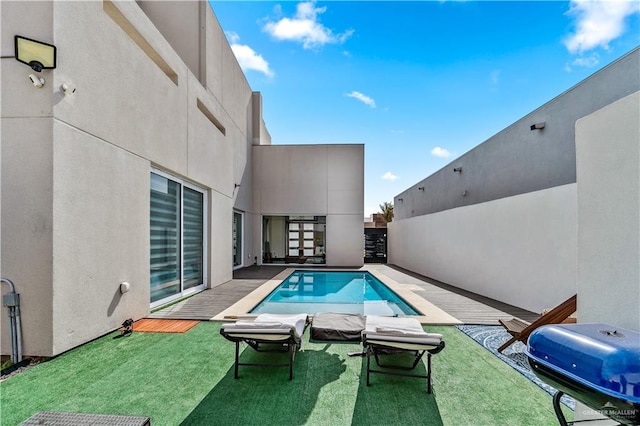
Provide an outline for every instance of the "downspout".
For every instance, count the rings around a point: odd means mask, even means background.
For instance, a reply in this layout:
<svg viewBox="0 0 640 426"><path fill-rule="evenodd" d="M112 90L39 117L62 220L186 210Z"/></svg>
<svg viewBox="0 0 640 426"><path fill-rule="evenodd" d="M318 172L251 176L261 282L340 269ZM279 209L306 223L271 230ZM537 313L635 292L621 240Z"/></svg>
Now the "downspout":
<svg viewBox="0 0 640 426"><path fill-rule="evenodd" d="M10 329L10 334L12 350L11 359L14 364L16 364L22 360L22 340L21 338L22 334L21 330L20 311L19 307L20 303L19 298L19 294L15 292L15 286L11 280L4 278L0 278L0 282L8 284L10 288L10 292L2 296L3 306L9 307Z"/></svg>

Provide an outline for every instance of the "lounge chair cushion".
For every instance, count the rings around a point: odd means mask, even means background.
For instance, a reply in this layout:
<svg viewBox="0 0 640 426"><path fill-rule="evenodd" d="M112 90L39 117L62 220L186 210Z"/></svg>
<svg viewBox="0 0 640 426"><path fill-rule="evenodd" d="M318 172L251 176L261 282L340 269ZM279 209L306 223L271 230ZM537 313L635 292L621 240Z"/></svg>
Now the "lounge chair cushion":
<svg viewBox="0 0 640 426"><path fill-rule="evenodd" d="M427 350L438 346L442 343L443 335L436 333L428 333L424 331L419 321L414 318L404 317L393 317L367 316L364 334L364 340L370 343L411 350Z"/></svg>
<svg viewBox="0 0 640 426"><path fill-rule="evenodd" d="M300 338L304 332L307 316L306 314L287 315L283 314L260 314L253 320L241 320L231 324L226 324L222 327L225 333L237 335L248 335L245 337L258 337L269 340L280 340L285 338L289 335L292 327L295 331L296 338Z"/></svg>
<svg viewBox="0 0 640 426"><path fill-rule="evenodd" d="M311 337L313 340L326 341L352 341L359 342L361 339L361 334L365 326L365 319L362 315L358 314L326 313L318 313L313 316L311 328Z"/></svg>

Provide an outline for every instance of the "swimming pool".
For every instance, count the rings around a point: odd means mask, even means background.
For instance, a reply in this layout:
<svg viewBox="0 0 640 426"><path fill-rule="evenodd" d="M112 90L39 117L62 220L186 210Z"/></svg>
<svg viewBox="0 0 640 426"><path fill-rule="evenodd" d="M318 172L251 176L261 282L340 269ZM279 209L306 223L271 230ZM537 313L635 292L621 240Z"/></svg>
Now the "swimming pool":
<svg viewBox="0 0 640 426"><path fill-rule="evenodd" d="M280 313L284 314L303 313L312 314L324 312L349 313L356 313L366 315L382 315L386 316L401 315L422 315L404 301L369 272L363 271L320 271L296 270L256 306L252 309L250 313Z"/></svg>

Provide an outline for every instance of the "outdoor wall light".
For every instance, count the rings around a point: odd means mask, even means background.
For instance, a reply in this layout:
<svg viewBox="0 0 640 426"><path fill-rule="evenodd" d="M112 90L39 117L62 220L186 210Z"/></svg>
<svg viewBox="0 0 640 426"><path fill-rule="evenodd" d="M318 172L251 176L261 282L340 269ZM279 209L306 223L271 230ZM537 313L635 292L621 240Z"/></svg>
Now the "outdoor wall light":
<svg viewBox="0 0 640 426"><path fill-rule="evenodd" d="M121 294L124 294L130 291L131 286L130 283L126 282L122 282L120 285L119 289Z"/></svg>
<svg viewBox="0 0 640 426"><path fill-rule="evenodd" d="M15 37L15 58L20 62L30 66L35 72L40 72L44 69L52 69L56 68L56 46L17 35Z"/></svg>
<svg viewBox="0 0 640 426"><path fill-rule="evenodd" d="M454 169L453 167L453 171L457 173L461 173L462 171L462 167L455 167Z"/></svg>
<svg viewBox="0 0 640 426"><path fill-rule="evenodd" d="M419 192L420 191L424 191L425 189L425 188L423 185L422 187L418 187Z"/></svg>
<svg viewBox="0 0 640 426"><path fill-rule="evenodd" d="M73 84L63 83L60 87L61 91L67 96L71 96L72 95L76 92L76 88Z"/></svg>
<svg viewBox="0 0 640 426"><path fill-rule="evenodd" d="M535 123L530 126L530 130L540 130L545 128L545 122L538 122L540 123Z"/></svg>
<svg viewBox="0 0 640 426"><path fill-rule="evenodd" d="M400 202L403 202L403 198L398 198L399 203Z"/></svg>

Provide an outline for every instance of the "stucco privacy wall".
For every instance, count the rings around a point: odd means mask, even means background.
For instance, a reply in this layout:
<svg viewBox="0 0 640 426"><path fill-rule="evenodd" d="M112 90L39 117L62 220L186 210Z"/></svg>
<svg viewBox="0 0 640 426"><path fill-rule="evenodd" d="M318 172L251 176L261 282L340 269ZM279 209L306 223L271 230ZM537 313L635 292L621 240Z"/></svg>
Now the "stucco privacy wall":
<svg viewBox="0 0 640 426"><path fill-rule="evenodd" d="M327 216L326 259L328 266L359 266L363 264L363 236L362 225L364 194L364 144L351 144L349 145L287 145L253 146L254 170L254 208L257 213L254 217L253 232L254 252L261 253L261 222L260 215L310 215Z"/></svg>
<svg viewBox="0 0 640 426"><path fill-rule="evenodd" d="M575 133L574 127L576 120L640 89L640 47L604 68L517 121L441 169L394 197L394 213L397 220L474 204L576 182ZM531 130L530 126L544 121L545 127L541 130ZM459 167L463 168L460 174L452 170Z"/></svg>
<svg viewBox="0 0 640 426"><path fill-rule="evenodd" d="M578 311L580 322L603 322L640 332L640 92L636 92L576 122L578 229L577 277L579 298Z"/></svg>
<svg viewBox="0 0 640 426"><path fill-rule="evenodd" d="M235 199L249 211L251 197L233 190L235 182L251 194L251 174L246 172L253 119L252 92L209 6L205 21L206 59L206 88L200 83L136 2L2 2L2 56L13 56L13 35L19 34L54 43L58 49L58 68L41 73L48 82L40 89L34 88L27 77L32 71L12 58L2 60L2 275L14 280L21 294L24 354L49 356L65 351L118 327L126 317L140 318L149 311L149 174L154 167L202 187L208 195L208 286L214 286L231 279L231 214ZM124 20L151 48L176 75L170 78L120 25ZM7 321L2 322L2 353L9 353ZM74 96L64 96L59 88L62 83L73 84L78 88ZM121 281L131 282L131 291L120 297L118 290ZM224 132L211 121L213 116Z"/></svg>
<svg viewBox="0 0 640 426"><path fill-rule="evenodd" d="M565 300L576 291L576 184L569 184L548 189L398 221L389 222L389 262L418 273L456 286L466 290L537 312L550 307L550 302Z"/></svg>

